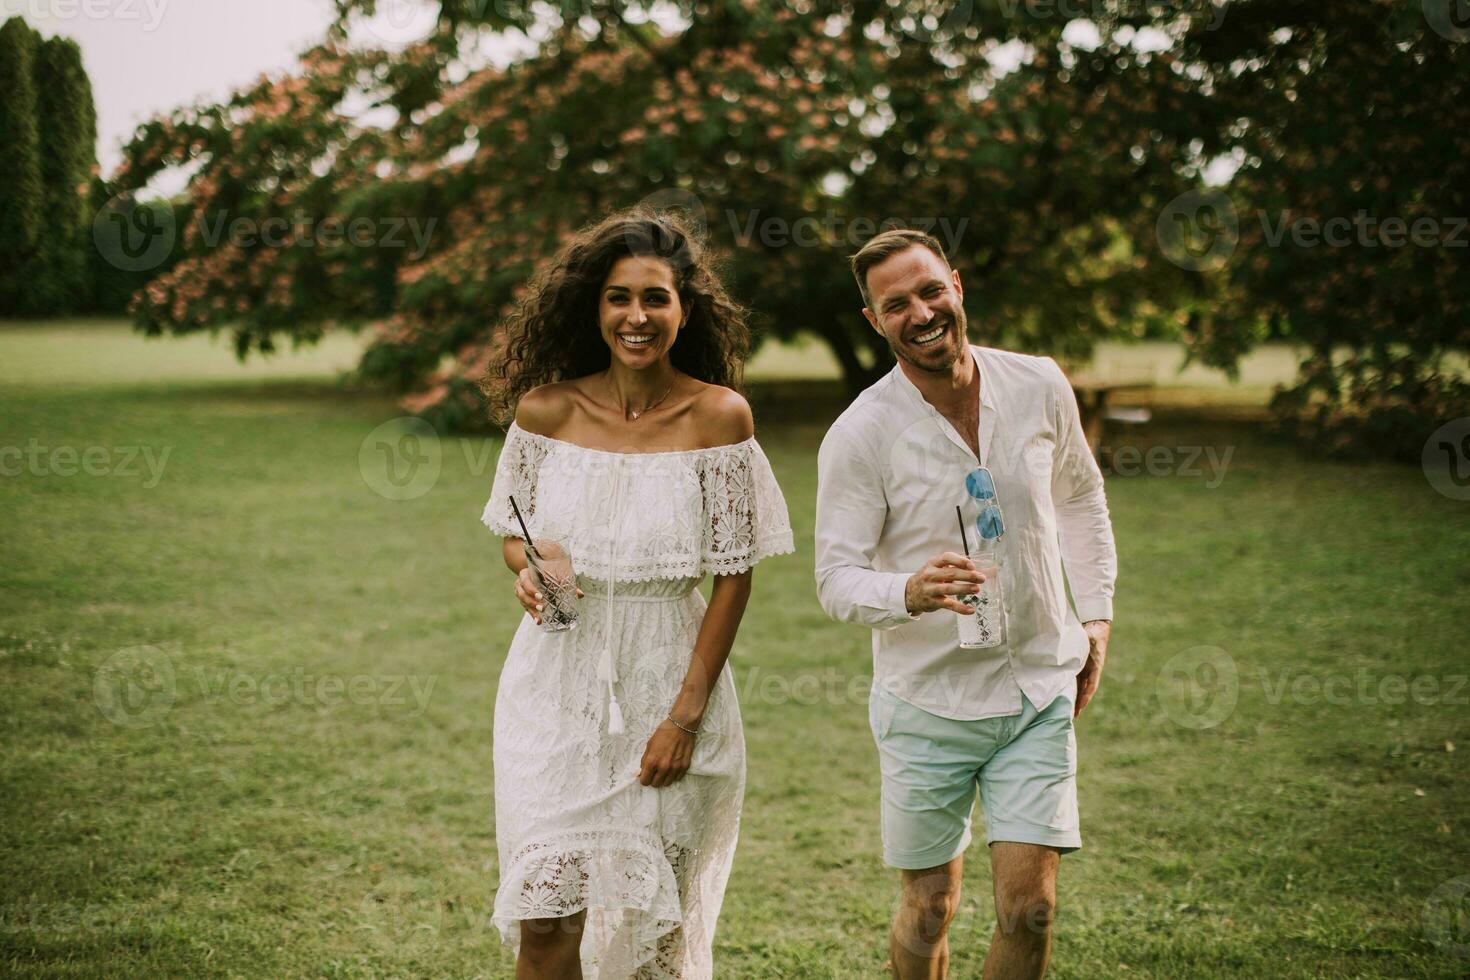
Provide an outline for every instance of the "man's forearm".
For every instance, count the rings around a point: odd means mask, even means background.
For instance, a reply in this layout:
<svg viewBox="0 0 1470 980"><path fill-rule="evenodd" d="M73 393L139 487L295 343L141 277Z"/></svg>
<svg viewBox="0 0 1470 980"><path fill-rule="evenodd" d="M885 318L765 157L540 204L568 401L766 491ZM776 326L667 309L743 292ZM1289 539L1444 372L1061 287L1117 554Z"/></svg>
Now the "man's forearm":
<svg viewBox="0 0 1470 980"><path fill-rule="evenodd" d="M1111 620L1113 614L1112 601L1117 569L1116 550L1105 502L1099 489L1095 494L1088 495L1057 509L1058 536L1063 564L1072 593L1079 621Z"/></svg>
<svg viewBox="0 0 1470 980"><path fill-rule="evenodd" d="M818 570L818 597L823 609L834 620L864 625L877 629L889 629L914 620L906 608L904 593L909 576L905 573L892 573L854 566L836 566Z"/></svg>

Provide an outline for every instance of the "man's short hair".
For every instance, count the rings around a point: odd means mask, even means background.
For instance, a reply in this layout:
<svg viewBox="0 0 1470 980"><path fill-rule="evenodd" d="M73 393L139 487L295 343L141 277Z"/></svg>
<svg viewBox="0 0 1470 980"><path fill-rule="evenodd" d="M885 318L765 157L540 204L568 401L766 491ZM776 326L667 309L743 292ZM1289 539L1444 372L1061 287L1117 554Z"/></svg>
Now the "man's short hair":
<svg viewBox="0 0 1470 980"><path fill-rule="evenodd" d="M942 261L948 271L950 267L947 258L938 240L924 232L912 229L889 229L878 234L867 241L856 254L850 256L850 264L865 305L871 309L872 303L865 278L869 270L894 255L916 245L927 248Z"/></svg>

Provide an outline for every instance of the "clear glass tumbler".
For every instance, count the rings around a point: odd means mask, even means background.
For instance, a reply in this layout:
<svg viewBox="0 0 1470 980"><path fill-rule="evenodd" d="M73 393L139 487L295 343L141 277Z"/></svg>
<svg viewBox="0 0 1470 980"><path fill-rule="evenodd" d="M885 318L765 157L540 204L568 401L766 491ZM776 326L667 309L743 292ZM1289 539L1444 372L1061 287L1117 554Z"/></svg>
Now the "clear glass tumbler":
<svg viewBox="0 0 1470 980"><path fill-rule="evenodd" d="M549 538L534 539L533 549L526 549L527 561L543 597L544 607L539 628L546 632L558 632L576 628L580 614L575 574L570 553L560 542Z"/></svg>
<svg viewBox="0 0 1470 980"><path fill-rule="evenodd" d="M979 649L992 648L1003 644L1005 639L1005 618L1002 587L999 571L1000 565L999 552L992 548L969 551L968 556L985 579L977 593L959 596L960 600L973 609L973 614L956 614L960 648Z"/></svg>

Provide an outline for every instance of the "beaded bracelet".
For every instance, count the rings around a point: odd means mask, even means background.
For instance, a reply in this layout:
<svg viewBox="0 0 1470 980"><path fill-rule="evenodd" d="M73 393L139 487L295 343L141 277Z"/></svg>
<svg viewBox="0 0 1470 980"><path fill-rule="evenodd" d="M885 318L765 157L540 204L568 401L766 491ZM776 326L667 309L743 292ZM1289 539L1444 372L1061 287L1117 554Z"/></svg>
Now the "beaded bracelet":
<svg viewBox="0 0 1470 980"><path fill-rule="evenodd" d="M675 720L674 720L670 714L667 719L682 731L688 734L697 736L698 732L697 728L692 730L684 726Z"/></svg>

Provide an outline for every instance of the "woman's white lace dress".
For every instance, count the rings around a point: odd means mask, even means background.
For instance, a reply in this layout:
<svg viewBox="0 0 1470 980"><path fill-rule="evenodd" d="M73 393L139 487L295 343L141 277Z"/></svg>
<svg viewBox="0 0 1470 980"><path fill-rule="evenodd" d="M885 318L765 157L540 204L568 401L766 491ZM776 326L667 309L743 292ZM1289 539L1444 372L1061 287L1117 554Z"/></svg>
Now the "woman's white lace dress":
<svg viewBox="0 0 1470 980"><path fill-rule="evenodd" d="M730 669L722 671L708 702L688 775L664 789L642 787L637 777L646 742L670 709L687 672L707 603L696 587L706 573L731 574L747 570L763 557L794 551L785 501L757 440L703 450L626 454L592 449L526 431L511 424L482 521L500 535L522 536L508 499L514 495L533 537L552 537L569 547L583 599L578 627L548 634L523 615L502 673L495 707L493 757L500 878L493 918L506 943L519 948L521 920L588 912L581 950L584 975L591 979L711 977L711 944L736 843L745 772L743 732Z"/></svg>

